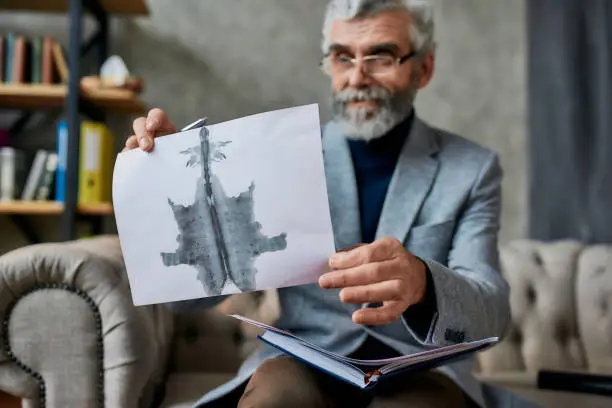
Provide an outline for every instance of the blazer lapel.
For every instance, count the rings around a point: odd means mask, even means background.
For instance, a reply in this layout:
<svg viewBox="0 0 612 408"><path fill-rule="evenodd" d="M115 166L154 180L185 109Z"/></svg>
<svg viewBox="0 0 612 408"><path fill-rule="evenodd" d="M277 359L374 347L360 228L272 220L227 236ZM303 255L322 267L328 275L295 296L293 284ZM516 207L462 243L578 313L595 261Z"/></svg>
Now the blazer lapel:
<svg viewBox="0 0 612 408"><path fill-rule="evenodd" d="M438 149L434 132L415 115L410 132L401 152L385 198L375 238L390 236L404 242L407 235L424 200L430 189L436 174L438 166L437 159L432 156Z"/></svg>
<svg viewBox="0 0 612 408"><path fill-rule="evenodd" d="M323 144L324 162L329 203L336 248L338 250L359 244L361 240L360 218L357 187L353 164L348 144L332 123L323 128Z"/></svg>

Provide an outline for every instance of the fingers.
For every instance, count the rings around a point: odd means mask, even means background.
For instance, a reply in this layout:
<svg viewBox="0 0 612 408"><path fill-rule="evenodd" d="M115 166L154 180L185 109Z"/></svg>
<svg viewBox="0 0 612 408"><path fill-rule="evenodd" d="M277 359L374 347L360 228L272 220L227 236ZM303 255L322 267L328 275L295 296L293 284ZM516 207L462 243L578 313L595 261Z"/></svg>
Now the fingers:
<svg viewBox="0 0 612 408"><path fill-rule="evenodd" d="M395 279L372 284L350 287L342 289L339 295L341 300L345 303L353 304L374 303L396 300L401 300L405 293L403 281L398 279Z"/></svg>
<svg viewBox="0 0 612 408"><path fill-rule="evenodd" d="M354 248L336 253L330 259L329 264L332 269L341 269L352 268L360 265L387 260L393 258L396 252L404 248L398 240L391 238L382 238L370 244L358 246Z"/></svg>
<svg viewBox="0 0 612 408"><path fill-rule="evenodd" d="M139 145L137 139L135 135L131 135L126 141L123 151L125 151L137 148Z"/></svg>
<svg viewBox="0 0 612 408"><path fill-rule="evenodd" d="M399 301L388 301L390 302L385 302L383 306L375 308L362 308L353 313L352 318L355 323L362 325L375 325L391 323L399 319L405 309L403 303Z"/></svg>
<svg viewBox="0 0 612 408"><path fill-rule="evenodd" d="M337 252L348 252L360 247L368 245L364 243L361 243L350 247L348 247L340 250Z"/></svg>
<svg viewBox="0 0 612 408"><path fill-rule="evenodd" d="M156 108L149 111L146 117L140 117L134 120L133 125L134 134L127 139L123 151L129 150L139 147L145 151L149 151L153 149L154 145L154 139L157 137L166 135L177 132L175 128L163 110Z"/></svg>
<svg viewBox="0 0 612 408"><path fill-rule="evenodd" d="M155 132L150 132L145 128L146 118L140 117L133 121L133 128L137 142L140 148L144 151L150 151L153 147L154 144L153 139L155 136Z"/></svg>
<svg viewBox="0 0 612 408"><path fill-rule="evenodd" d="M323 274L319 279L319 285L323 288L329 289L338 288L344 288L354 286L366 285L384 281L394 278L395 271L394 264L395 260L388 260L386 261L373 263L364 265L360 265L353 268L334 271Z"/></svg>
<svg viewBox="0 0 612 408"><path fill-rule="evenodd" d="M169 134L177 132L175 128L164 111L158 108L155 108L150 110L147 116L145 124L146 130L155 134L155 137Z"/></svg>

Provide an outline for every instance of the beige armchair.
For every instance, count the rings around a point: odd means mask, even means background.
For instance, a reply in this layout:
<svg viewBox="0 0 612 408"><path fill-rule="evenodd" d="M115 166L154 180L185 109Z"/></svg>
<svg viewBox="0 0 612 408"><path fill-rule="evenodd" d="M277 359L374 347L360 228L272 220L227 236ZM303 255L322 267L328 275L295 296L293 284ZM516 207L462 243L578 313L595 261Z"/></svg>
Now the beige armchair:
<svg viewBox="0 0 612 408"><path fill-rule="evenodd" d="M259 345L252 328L241 325L223 314L238 312L272 324L280 313L275 291L234 296L214 309L185 314L174 313L162 305L135 308L132 304L117 237L107 236L64 243L42 244L21 248L0 257L0 390L23 398L25 407L188 407L206 391L232 377L240 362ZM486 381L509 387L548 406L609 406L612 399L591 395L537 390L534 385L538 370L548 368L612 374L612 294L612 248L600 246L585 246L569 242L546 244L518 240L502 248L503 271L511 286L513 326L503 343L479 355L479 370L476 374Z"/></svg>

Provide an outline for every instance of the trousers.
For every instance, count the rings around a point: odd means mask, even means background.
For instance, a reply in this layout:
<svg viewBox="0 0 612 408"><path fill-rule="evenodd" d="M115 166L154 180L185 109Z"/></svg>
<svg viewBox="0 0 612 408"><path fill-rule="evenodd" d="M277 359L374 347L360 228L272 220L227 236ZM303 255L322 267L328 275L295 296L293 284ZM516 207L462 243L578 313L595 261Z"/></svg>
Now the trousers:
<svg viewBox="0 0 612 408"><path fill-rule="evenodd" d="M314 368L290 356L281 356L263 362L244 386L212 404L213 407L264 408L336 408L345 407L368 408L448 408L469 408L473 407L469 399L455 383L442 374L434 371L415 372L397 376L379 384L371 390L362 390Z"/></svg>

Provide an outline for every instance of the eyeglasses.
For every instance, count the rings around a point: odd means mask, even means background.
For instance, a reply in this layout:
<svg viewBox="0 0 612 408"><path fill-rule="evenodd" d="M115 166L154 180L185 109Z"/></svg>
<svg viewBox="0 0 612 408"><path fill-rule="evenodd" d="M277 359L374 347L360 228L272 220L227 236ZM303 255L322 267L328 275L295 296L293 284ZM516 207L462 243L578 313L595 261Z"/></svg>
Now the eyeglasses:
<svg viewBox="0 0 612 408"><path fill-rule="evenodd" d="M324 56L319 65L324 72L329 75L333 73L344 74L353 69L360 61L364 71L369 75L378 76L385 76L393 73L395 69L408 60L412 58L418 53L412 51L401 57L394 57L390 55L369 55L362 58L351 58L344 55L336 55L328 54Z"/></svg>

